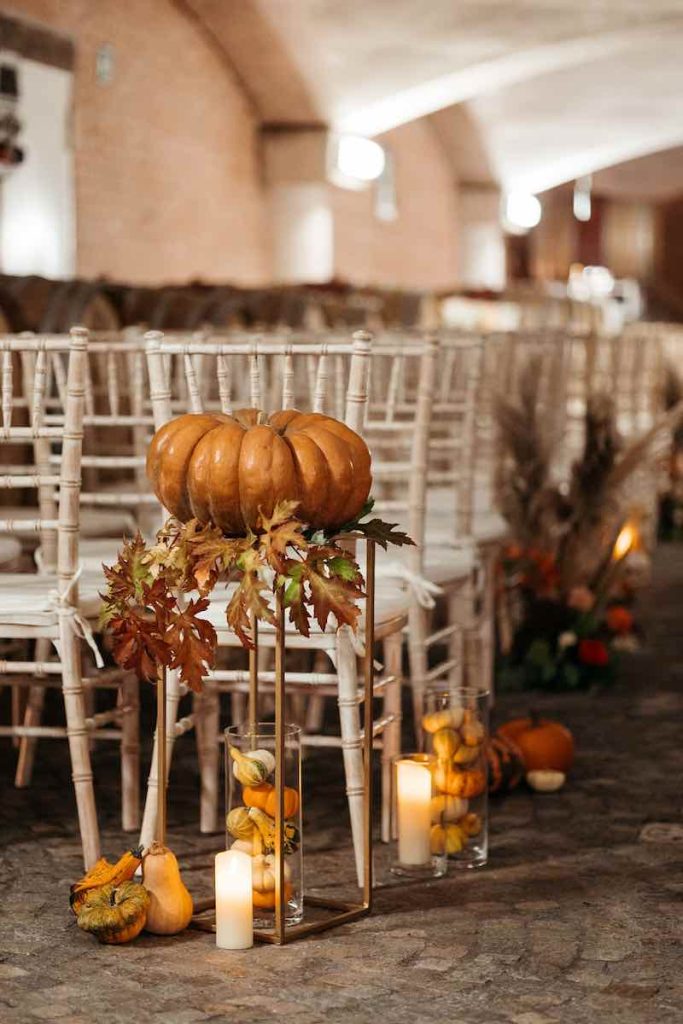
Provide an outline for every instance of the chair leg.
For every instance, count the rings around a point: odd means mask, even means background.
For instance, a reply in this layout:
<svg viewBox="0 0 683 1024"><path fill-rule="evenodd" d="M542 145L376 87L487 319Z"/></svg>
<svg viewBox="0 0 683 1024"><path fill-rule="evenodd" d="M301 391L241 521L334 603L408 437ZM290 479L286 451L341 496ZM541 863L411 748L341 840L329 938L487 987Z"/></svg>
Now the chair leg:
<svg viewBox="0 0 683 1024"><path fill-rule="evenodd" d="M495 673L495 633L496 591L496 565L499 551L495 548L487 553L484 566L485 576L483 590L480 628L482 651L482 685L490 691L490 704L494 702Z"/></svg>
<svg viewBox="0 0 683 1024"><path fill-rule="evenodd" d="M121 751L122 828L125 832L138 830L140 823L140 752L139 729L139 682L133 674L127 674L122 681L120 695L122 722Z"/></svg>
<svg viewBox="0 0 683 1024"><path fill-rule="evenodd" d="M393 719L384 729L382 748L381 836L384 843L391 841L392 833L394 798L392 761L401 754L401 695L402 673L402 633L399 631L387 637L384 642L384 654L385 670L388 675L395 677L395 681L387 686L384 691L384 715Z"/></svg>
<svg viewBox="0 0 683 1024"><path fill-rule="evenodd" d="M455 588L448 595L448 625L459 627L450 635L448 647L448 659L457 662L448 672L448 686L454 688L461 686L463 682L464 648L464 632L466 621L463 617L466 613L463 608L463 588Z"/></svg>
<svg viewBox="0 0 683 1024"><path fill-rule="evenodd" d="M19 725L25 715L24 700L24 692L22 687L11 686L11 717L13 725ZM16 748L21 746L21 739L15 735L12 739L12 745Z"/></svg>
<svg viewBox="0 0 683 1024"><path fill-rule="evenodd" d="M203 693L194 695L195 728L200 774L200 833L213 833L217 832L218 810L218 796L220 757L219 737L220 721L220 697L216 681L205 678Z"/></svg>
<svg viewBox="0 0 683 1024"><path fill-rule="evenodd" d="M151 844L155 837L157 809L158 776L157 771L157 734L155 730L152 758L148 780L139 844L146 848ZM167 676L167 688L166 711L167 726L166 747L166 776L168 780L176 734L175 728L178 714L178 705L180 697L179 678L177 671L168 671Z"/></svg>
<svg viewBox="0 0 683 1024"><path fill-rule="evenodd" d="M18 788L23 788L30 785L37 744L37 739L32 737L21 737L18 741L19 753L14 785ZM23 715L23 725L28 726L38 726L41 722L45 696L45 688L37 684L30 688L27 703ZM44 637L38 637L35 643L35 660L40 663L49 661L52 646L51 639ZM12 710L14 722L15 709L14 704L15 693L19 696L18 692L19 688L12 688L13 705Z"/></svg>
<svg viewBox="0 0 683 1024"><path fill-rule="evenodd" d="M246 721L247 713L247 695L241 692L233 691L230 696L231 720L231 725L241 725Z"/></svg>
<svg viewBox="0 0 683 1024"><path fill-rule="evenodd" d="M68 739L85 868L89 869L100 857L100 842L89 748L89 737L85 722L85 712L80 657L79 641L74 632L69 617L60 615L60 649L63 678L62 686Z"/></svg>
<svg viewBox="0 0 683 1024"><path fill-rule="evenodd" d="M364 876L364 830L363 797L364 787L363 758L360 729L360 718L358 702L358 681L356 656L351 639L349 626L343 626L338 630L336 648L337 660L339 717L346 785L358 883L362 888ZM371 712L367 719L369 728L372 717Z"/></svg>
<svg viewBox="0 0 683 1024"><path fill-rule="evenodd" d="M309 734L319 734L322 729L324 717L324 704L325 698L319 694L311 693L308 697L305 726L305 732ZM317 651L315 657L313 671L318 672L324 672L327 668L327 660L323 651Z"/></svg>
<svg viewBox="0 0 683 1024"><path fill-rule="evenodd" d="M413 600L409 610L408 635L408 647L413 709L413 725L416 739L417 749L421 751L423 740L420 725L423 712L425 686L428 669L427 647L426 643L428 627L428 612Z"/></svg>

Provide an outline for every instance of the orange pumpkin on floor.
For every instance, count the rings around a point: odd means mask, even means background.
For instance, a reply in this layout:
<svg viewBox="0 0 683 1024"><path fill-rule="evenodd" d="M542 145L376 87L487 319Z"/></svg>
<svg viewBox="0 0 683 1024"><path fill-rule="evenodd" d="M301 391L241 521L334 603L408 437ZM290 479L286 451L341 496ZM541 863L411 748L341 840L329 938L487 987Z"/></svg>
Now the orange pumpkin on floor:
<svg viewBox="0 0 683 1024"><path fill-rule="evenodd" d="M167 510L183 522L195 517L203 523L213 523L227 535L241 535L257 525L260 514L271 515L278 501L298 500L297 517L315 528L332 528L351 521L361 512L371 488L370 455L364 440L346 425L322 414L283 410L269 416L253 408L232 414L186 414L166 423L154 435L147 455L147 473L156 495Z"/></svg>
<svg viewBox="0 0 683 1024"><path fill-rule="evenodd" d="M533 712L529 717L511 720L497 729L500 735L516 744L520 750L524 759L526 771L545 770L549 769L566 773L571 769L574 759L574 740L570 731L559 722L541 718Z"/></svg>

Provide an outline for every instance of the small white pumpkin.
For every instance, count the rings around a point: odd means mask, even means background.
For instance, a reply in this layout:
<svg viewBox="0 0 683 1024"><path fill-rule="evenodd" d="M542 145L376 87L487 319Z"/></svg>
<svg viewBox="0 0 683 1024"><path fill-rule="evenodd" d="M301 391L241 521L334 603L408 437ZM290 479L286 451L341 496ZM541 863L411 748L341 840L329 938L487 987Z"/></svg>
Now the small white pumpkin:
<svg viewBox="0 0 683 1024"><path fill-rule="evenodd" d="M562 772L550 769L544 770L539 769L531 771L526 774L526 780L529 786L536 791L546 793L560 791L566 780L566 775Z"/></svg>

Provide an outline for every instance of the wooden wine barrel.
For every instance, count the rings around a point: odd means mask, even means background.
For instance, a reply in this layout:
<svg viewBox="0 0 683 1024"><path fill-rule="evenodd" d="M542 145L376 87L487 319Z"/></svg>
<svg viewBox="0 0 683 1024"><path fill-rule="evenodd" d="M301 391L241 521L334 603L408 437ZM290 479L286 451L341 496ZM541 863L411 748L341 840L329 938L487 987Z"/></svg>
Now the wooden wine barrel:
<svg viewBox="0 0 683 1024"><path fill-rule="evenodd" d="M130 288L123 299L123 316L125 325L144 325L147 329L162 330L190 330L200 325L198 311L211 293L211 287L195 284L186 286L171 286L154 289L150 288Z"/></svg>
<svg viewBox="0 0 683 1024"><path fill-rule="evenodd" d="M14 333L19 332L25 329L21 312L16 302L11 294L4 288L0 286L0 333Z"/></svg>
<svg viewBox="0 0 683 1024"><path fill-rule="evenodd" d="M120 326L120 319L115 306L102 283L97 281L56 281L36 276L19 277L1 276L0 288L14 304L18 321L14 330L28 330L40 333L63 333L76 324L82 325L94 331L118 330Z"/></svg>

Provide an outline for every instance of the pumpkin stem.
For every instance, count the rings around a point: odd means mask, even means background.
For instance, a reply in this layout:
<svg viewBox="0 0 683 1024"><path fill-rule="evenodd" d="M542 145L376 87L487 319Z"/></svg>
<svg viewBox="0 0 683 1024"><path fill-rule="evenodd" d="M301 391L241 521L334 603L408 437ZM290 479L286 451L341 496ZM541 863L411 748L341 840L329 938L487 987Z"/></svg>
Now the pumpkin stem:
<svg viewBox="0 0 683 1024"><path fill-rule="evenodd" d="M541 722L541 715L537 709L531 709L529 713L530 725L532 729L540 726Z"/></svg>

